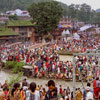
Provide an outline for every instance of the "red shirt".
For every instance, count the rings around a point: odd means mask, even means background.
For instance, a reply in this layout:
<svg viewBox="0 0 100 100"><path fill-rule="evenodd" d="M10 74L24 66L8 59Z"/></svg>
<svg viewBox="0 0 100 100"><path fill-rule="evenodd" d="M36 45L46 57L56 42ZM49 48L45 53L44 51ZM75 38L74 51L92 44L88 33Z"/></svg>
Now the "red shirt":
<svg viewBox="0 0 100 100"><path fill-rule="evenodd" d="M62 87L60 87L60 94L62 94L63 90L62 92Z"/></svg>

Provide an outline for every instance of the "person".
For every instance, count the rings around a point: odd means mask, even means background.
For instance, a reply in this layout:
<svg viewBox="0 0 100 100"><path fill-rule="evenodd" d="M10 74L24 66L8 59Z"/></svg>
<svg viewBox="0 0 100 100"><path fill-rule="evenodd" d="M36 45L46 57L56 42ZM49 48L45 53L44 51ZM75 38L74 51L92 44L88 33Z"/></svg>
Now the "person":
<svg viewBox="0 0 100 100"><path fill-rule="evenodd" d="M25 93L23 88L21 88L20 93L20 100L25 100L26 96L25 98Z"/></svg>
<svg viewBox="0 0 100 100"><path fill-rule="evenodd" d="M9 95L8 97L9 92L9 88L8 88L4 91L5 95L5 100L9 100Z"/></svg>
<svg viewBox="0 0 100 100"><path fill-rule="evenodd" d="M79 87L76 92L76 100L82 100L82 92Z"/></svg>
<svg viewBox="0 0 100 100"><path fill-rule="evenodd" d="M6 90L8 87L8 80L5 80L5 83L3 85L3 90Z"/></svg>
<svg viewBox="0 0 100 100"><path fill-rule="evenodd" d="M13 89L12 89L11 93L12 97L11 100L20 100L20 83L16 82L18 83L14 83Z"/></svg>
<svg viewBox="0 0 100 100"><path fill-rule="evenodd" d="M39 91L36 90L36 83L32 82L31 84L30 82L30 90L29 99L26 100L40 100L40 95ZM26 93L26 95L27 95L27 94Z"/></svg>
<svg viewBox="0 0 100 100"><path fill-rule="evenodd" d="M56 100L57 98L57 88L55 86L55 82L53 80L49 80L48 83L48 89L49 89L46 93L45 99L43 100L51 100L55 99Z"/></svg>
<svg viewBox="0 0 100 100"><path fill-rule="evenodd" d="M98 96L98 88L96 87L97 83L98 79L99 80L98 76L95 81L94 79L93 85L94 93L94 97L97 98Z"/></svg>
<svg viewBox="0 0 100 100"><path fill-rule="evenodd" d="M87 94L86 95L86 100L93 100L93 94L90 89L90 88L89 86L86 90Z"/></svg>
<svg viewBox="0 0 100 100"><path fill-rule="evenodd" d="M96 87L97 99L99 99L100 97L100 81L98 77L98 80L96 82Z"/></svg>
<svg viewBox="0 0 100 100"><path fill-rule="evenodd" d="M22 82L22 87L26 86L27 88L28 83L26 77Z"/></svg>
<svg viewBox="0 0 100 100"><path fill-rule="evenodd" d="M1 86L0 93L0 100L5 100L5 94L2 87Z"/></svg>
<svg viewBox="0 0 100 100"><path fill-rule="evenodd" d="M93 90L91 88L91 84L89 83L87 83L87 87L84 89L83 93L83 97L84 99L82 100L86 100L87 92L91 93L89 92L93 93Z"/></svg>
<svg viewBox="0 0 100 100"><path fill-rule="evenodd" d="M58 86L60 87L59 89L60 91L58 92L62 95L63 90L62 89L62 85Z"/></svg>
<svg viewBox="0 0 100 100"><path fill-rule="evenodd" d="M30 89L28 88L25 93L25 96L26 100L30 100Z"/></svg>

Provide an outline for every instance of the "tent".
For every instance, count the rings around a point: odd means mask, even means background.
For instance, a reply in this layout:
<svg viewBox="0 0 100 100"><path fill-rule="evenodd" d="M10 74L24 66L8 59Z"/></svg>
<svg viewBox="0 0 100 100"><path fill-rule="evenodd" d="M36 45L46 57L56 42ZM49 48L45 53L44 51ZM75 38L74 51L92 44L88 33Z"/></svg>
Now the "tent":
<svg viewBox="0 0 100 100"><path fill-rule="evenodd" d="M66 32L67 31L63 30L62 35L63 36L65 36Z"/></svg>
<svg viewBox="0 0 100 100"><path fill-rule="evenodd" d="M62 35L63 36L69 35L70 33L68 29L66 30L67 31L63 30Z"/></svg>
<svg viewBox="0 0 100 100"><path fill-rule="evenodd" d="M74 39L76 40L80 40L80 36L76 33L74 35Z"/></svg>
<svg viewBox="0 0 100 100"><path fill-rule="evenodd" d="M66 35L71 33L69 31L68 29L67 29L65 33Z"/></svg>
<svg viewBox="0 0 100 100"><path fill-rule="evenodd" d="M57 26L60 28L62 28L62 25Z"/></svg>
<svg viewBox="0 0 100 100"><path fill-rule="evenodd" d="M84 26L80 28L80 31L84 31L88 29L94 27L90 24L86 24L88 25L84 25Z"/></svg>

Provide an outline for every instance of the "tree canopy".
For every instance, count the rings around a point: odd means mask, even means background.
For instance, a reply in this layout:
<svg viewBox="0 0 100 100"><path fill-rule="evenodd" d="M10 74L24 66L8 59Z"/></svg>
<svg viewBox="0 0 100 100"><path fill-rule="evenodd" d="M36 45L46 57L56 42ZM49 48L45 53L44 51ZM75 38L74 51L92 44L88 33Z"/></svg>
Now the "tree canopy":
<svg viewBox="0 0 100 100"><path fill-rule="evenodd" d="M63 3L59 2L60 6L61 5L63 9L63 16L71 16L74 20L88 22L99 22L100 24L99 16L100 18L99 11L100 13L100 9L96 10L96 11L91 8L92 7L86 4L85 3L80 5L76 4L77 5L73 4L69 5L69 6ZM34 3L43 2L54 1L52 0L0 0L1 4L0 2L0 12L5 11L18 9L25 10L34 2Z"/></svg>
<svg viewBox="0 0 100 100"><path fill-rule="evenodd" d="M42 35L47 34L52 31L56 28L59 22L62 17L62 14L63 10L61 6L60 6L58 2L54 1L50 1L52 2L45 2L33 3L28 9L28 10L30 14L33 19L32 22L37 24L35 24L36 32Z"/></svg>

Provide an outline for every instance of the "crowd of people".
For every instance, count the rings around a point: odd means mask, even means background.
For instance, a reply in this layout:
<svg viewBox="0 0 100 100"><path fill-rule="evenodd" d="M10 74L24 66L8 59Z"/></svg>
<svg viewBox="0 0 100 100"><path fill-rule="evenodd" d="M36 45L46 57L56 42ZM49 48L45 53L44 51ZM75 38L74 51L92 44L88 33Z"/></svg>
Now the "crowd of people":
<svg viewBox="0 0 100 100"><path fill-rule="evenodd" d="M39 48L31 49L31 50L26 48L29 46L27 42L26 44L19 44L11 46L12 47L1 46L0 51L1 55L0 60L3 61L12 61L23 62L28 65L31 65L32 67L32 71L31 69L32 75L32 76L41 78L42 77L61 79L68 80L72 80L73 72L73 66L72 61L66 60L68 61L60 61L60 58L56 51L58 47L57 44L49 44L46 46ZM89 55L90 56L84 55L86 56L77 56L75 57L76 63L76 74L77 80L81 80L80 74L82 74L82 75L84 79L82 80L86 81L89 80L93 80L95 77L96 76L98 77L100 73L99 71L98 64L98 58L97 56Z"/></svg>
<svg viewBox="0 0 100 100"><path fill-rule="evenodd" d="M83 34L85 35L81 35L81 40L69 39L71 40L63 41L57 40L54 45L54 43L50 43L45 46L40 47L36 48L37 47L29 49L34 45L32 43L26 42L28 43L23 43L11 45L8 46L8 44L2 45L0 47L0 62L14 61L18 62L22 62L26 64L27 65L31 65L32 67L32 71L31 69L32 75L32 76L42 78L40 77L54 78L59 79L72 80L73 76L73 65L72 61L66 60L68 61L61 61L59 56L57 52L57 50L68 51L78 51L85 52L89 49L90 50L95 50L100 48L100 39L97 37L93 37L93 35L91 34ZM56 98L59 98L61 100L73 100L73 92L69 89L71 88L63 89L62 90L62 86L56 87L55 82L52 80L50 80L47 84L48 88L43 88L43 86L37 86L35 82L28 84L25 79L22 83L22 87L20 83L14 83L12 87L10 89L7 83L6 81L5 84L1 85L0 86L0 91L3 93L1 93L5 99L5 100L59 100ZM75 66L76 72L76 79L80 81L88 81L87 86L83 91L79 88L76 89L76 99L79 100L89 100L93 100L93 96L99 100L100 100L99 95L100 97L100 78L99 80L100 72L99 67L98 56L90 55L78 55L80 56L75 56L75 60L76 68ZM88 82L93 82L93 89L90 88L91 84ZM0 99L0 100L4 100L4 99Z"/></svg>
<svg viewBox="0 0 100 100"><path fill-rule="evenodd" d="M0 84L0 100L74 100L73 92L69 87L63 88L61 84L58 88L53 80L49 80L44 88L41 84L40 86L38 85L34 82L32 82L29 84L25 78L24 80L23 78L22 83L16 82L10 87L9 86L7 79L4 84ZM76 100L100 100L100 81L98 77L94 80L93 84L93 88L91 88L91 84L89 83L87 83L87 85L82 91L80 88L76 88L75 94L76 98Z"/></svg>
<svg viewBox="0 0 100 100"><path fill-rule="evenodd" d="M80 36L80 40L74 39L69 38L71 39L67 39L67 41L63 40L58 41L58 43L59 47L66 51L73 51L86 52L87 49L90 49L91 50L100 48L100 43L99 45L100 41L100 37L95 37L93 33L89 33L88 35L85 31L85 33L81 33Z"/></svg>

